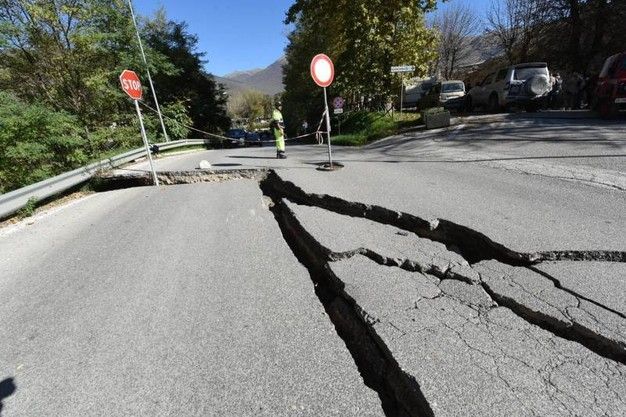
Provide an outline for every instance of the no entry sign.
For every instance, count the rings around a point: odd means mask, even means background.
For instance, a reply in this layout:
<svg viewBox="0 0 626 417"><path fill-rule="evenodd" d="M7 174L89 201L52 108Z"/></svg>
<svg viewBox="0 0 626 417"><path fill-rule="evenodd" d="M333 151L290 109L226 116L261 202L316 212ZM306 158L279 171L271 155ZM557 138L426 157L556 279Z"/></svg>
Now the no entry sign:
<svg viewBox="0 0 626 417"><path fill-rule="evenodd" d="M130 70L124 70L120 76L120 80L122 88L126 94L130 96L134 100L141 100L142 96L142 89L141 82L139 78L135 72Z"/></svg>
<svg viewBox="0 0 626 417"><path fill-rule="evenodd" d="M329 87L332 83L334 79L334 66L332 61L329 57L324 54L319 54L314 57L311 63L311 74L313 79L317 85L324 88Z"/></svg>

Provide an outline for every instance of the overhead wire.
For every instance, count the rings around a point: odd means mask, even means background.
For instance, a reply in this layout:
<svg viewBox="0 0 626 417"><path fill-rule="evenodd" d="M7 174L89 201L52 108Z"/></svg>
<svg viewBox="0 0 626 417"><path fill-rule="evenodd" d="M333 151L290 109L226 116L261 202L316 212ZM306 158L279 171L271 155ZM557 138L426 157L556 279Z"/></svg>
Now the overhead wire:
<svg viewBox="0 0 626 417"><path fill-rule="evenodd" d="M175 119L164 114L163 113L163 117L172 121L185 128L198 133L217 138L222 142L227 141L231 141L234 139L228 137L209 132L186 125ZM325 111L316 131L314 132L290 138L286 138L285 141L291 141L300 139L311 136L315 136L319 144L323 143L323 139L319 140L322 134L327 134L328 132L320 130L324 119ZM274 143L276 140L260 140L256 141L243 139L245 140L242 142L251 143ZM149 105L145 103L140 101L140 104L149 110L155 113L158 113L158 111Z"/></svg>

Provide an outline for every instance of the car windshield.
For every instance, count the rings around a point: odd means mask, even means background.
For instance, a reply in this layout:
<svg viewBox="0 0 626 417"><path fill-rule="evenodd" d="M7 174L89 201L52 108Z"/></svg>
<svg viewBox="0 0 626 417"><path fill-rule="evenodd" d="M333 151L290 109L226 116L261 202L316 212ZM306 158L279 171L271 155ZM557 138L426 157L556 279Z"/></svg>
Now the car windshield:
<svg viewBox="0 0 626 417"><path fill-rule="evenodd" d="M516 68L514 72L514 80L526 80L534 76L539 75L548 75L548 71L547 67L525 67L521 68Z"/></svg>
<svg viewBox="0 0 626 417"><path fill-rule="evenodd" d="M442 92L445 93L459 92L463 92L464 90L464 84L460 82L455 82L457 83L449 83L443 84Z"/></svg>

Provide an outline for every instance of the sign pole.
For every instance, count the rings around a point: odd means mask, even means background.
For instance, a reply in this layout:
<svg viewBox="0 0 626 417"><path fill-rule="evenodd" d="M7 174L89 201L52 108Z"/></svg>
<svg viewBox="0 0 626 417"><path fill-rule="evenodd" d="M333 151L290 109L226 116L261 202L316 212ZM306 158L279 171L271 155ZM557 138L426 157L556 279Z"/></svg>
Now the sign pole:
<svg viewBox="0 0 626 417"><path fill-rule="evenodd" d="M140 124L142 137L146 150L147 155L149 162L150 167L152 174L154 185L158 187L159 183L157 175L154 166L145 129L141 112L138 100L134 100L135 105Z"/></svg>
<svg viewBox="0 0 626 417"><path fill-rule="evenodd" d="M331 126L329 112L327 96L327 91L326 87L323 88L324 92L324 98L326 118L327 130L328 152L329 162L329 166L332 171L333 168L332 156L331 141Z"/></svg>
<svg viewBox="0 0 626 417"><path fill-rule="evenodd" d="M329 169L331 172L333 169L331 138L331 125L329 108L328 103L327 89L332 83L334 79L334 66L331 59L324 54L318 54L312 59L310 68L311 70L311 75L314 81L319 87L323 88L324 104L326 122L327 130Z"/></svg>
<svg viewBox="0 0 626 417"><path fill-rule="evenodd" d="M400 116L402 120L403 104L403 86L404 88L403 81L403 77L401 74L401 85L400 102Z"/></svg>

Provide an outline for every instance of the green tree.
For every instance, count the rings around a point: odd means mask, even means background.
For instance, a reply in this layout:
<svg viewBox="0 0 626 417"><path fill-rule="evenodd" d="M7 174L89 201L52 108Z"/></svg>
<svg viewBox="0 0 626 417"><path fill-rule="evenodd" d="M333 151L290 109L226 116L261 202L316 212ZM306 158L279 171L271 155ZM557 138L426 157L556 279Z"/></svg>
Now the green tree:
<svg viewBox="0 0 626 417"><path fill-rule="evenodd" d="M226 113L226 105L227 97L223 88L215 82L214 77L203 70L205 53L197 52L197 36L190 34L185 23L168 20L162 8L154 17L145 23L145 31L147 43L151 48L164 56L177 68L177 72L173 74L162 72L155 75L154 79L159 97L164 103L172 103L177 102L185 105L188 109L194 128L211 132L225 131L230 125L230 120Z"/></svg>
<svg viewBox="0 0 626 417"><path fill-rule="evenodd" d="M3 127L0 163L0 191L6 191L70 169L84 162L140 145L141 139L132 101L120 89L118 77L123 69L134 69L145 80L145 69L126 0L5 0L0 3L0 90L11 94L2 95L3 109L0 115L0 123ZM202 70L202 54L195 52L197 38L187 33L185 23L168 22L163 15L151 20L142 20L141 31L146 39L145 48L151 71L163 96L162 108L172 139L189 137L189 124L204 130L214 131L226 128L229 122L224 109L225 97L210 75ZM144 112L149 139L154 142L160 140L160 127L154 115L148 109ZM146 91L144 103L150 107L152 96ZM21 122L14 114L25 119Z"/></svg>
<svg viewBox="0 0 626 417"><path fill-rule="evenodd" d="M270 96L257 91L249 90L233 95L229 103L229 110L233 117L247 119L255 119L269 116L269 111L271 111L271 104L272 100Z"/></svg>
<svg viewBox="0 0 626 417"><path fill-rule="evenodd" d="M79 126L75 117L63 112L55 111L43 105L30 105L23 102L12 95L4 92L0 92L0 194L44 179L50 176L59 174L69 169L78 167L86 162L87 158Z"/></svg>
<svg viewBox="0 0 626 417"><path fill-rule="evenodd" d="M125 68L142 68L130 19L128 5L122 0L60 0L52 1L30 0L7 0L0 3L1 40L0 88L10 91L29 102L42 102L54 109L67 111L76 116L84 129L88 132L116 121L112 116L124 112L132 114L128 101L122 100L123 95L118 86L117 76ZM174 73L175 69L165 57L148 48L149 59L154 73Z"/></svg>
<svg viewBox="0 0 626 417"><path fill-rule="evenodd" d="M331 95L341 94L348 99L348 103L353 106L374 108L379 107L396 94L400 80L390 74L391 65L416 65L416 75L424 75L437 53L437 33L425 26L425 13L434 9L437 2L433 0L297 0L287 13L286 23L296 26L289 37L284 82L286 87L285 100L285 110L288 127L292 130L303 118L313 122L320 117L323 104L320 89L315 87L309 76L310 59L317 53L324 52L333 59L336 69L336 81L329 91Z"/></svg>

